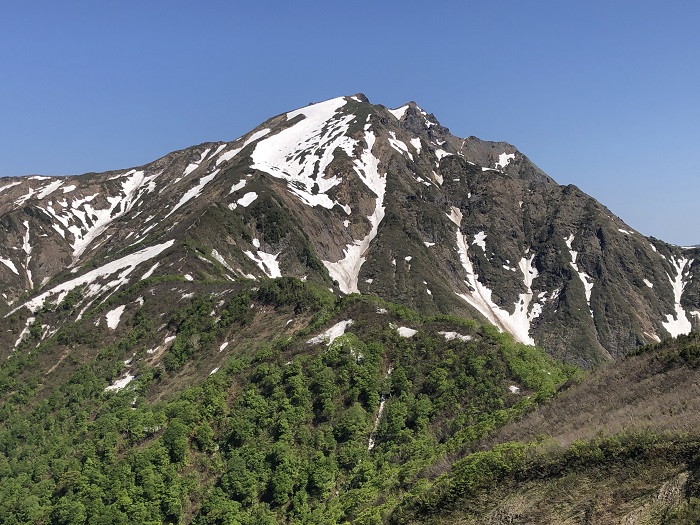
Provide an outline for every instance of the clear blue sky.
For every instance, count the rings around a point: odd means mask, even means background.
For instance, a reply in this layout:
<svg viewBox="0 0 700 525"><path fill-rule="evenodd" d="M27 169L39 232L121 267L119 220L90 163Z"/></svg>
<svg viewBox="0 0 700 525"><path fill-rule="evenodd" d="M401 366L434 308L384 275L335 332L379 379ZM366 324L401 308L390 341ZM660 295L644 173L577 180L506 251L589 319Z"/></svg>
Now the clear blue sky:
<svg viewBox="0 0 700 525"><path fill-rule="evenodd" d="M561 184L576 184L642 233L683 245L700 243L700 3L693 1L452 1L254 2L214 1L40 1L4 2L0 14L0 176L38 173L56 175L124 168L147 163L169 152L206 141L233 140L270 116L327 98L363 92L375 103L396 107L411 99L433 114L456 135L511 142Z"/></svg>

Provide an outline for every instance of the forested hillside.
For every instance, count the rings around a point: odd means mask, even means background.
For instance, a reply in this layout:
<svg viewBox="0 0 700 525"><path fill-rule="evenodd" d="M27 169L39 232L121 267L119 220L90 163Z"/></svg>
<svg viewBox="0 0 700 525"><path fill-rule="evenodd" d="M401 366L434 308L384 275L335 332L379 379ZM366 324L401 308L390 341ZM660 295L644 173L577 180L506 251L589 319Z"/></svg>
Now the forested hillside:
<svg viewBox="0 0 700 525"><path fill-rule="evenodd" d="M576 370L554 363L542 351L516 343L490 326L450 317L422 318L406 308L355 295L340 299L292 278L240 286L212 316L220 299L209 296L193 297L188 306L166 321L176 335L173 344L162 357L162 366L129 370L136 378L120 390L108 387L134 357L148 357L146 341L153 325L148 300L131 316L125 338L104 347L96 343L93 358L82 364L68 358L55 370L41 371L45 355L63 347L90 347L96 341L85 334L95 325L90 320L63 329L35 350L15 353L1 370L3 404L0 413L0 523L319 523L383 523L406 493L423 493L450 467L446 459L467 449L473 442L550 398ZM252 327L263 336L253 345L248 338L202 382L193 374L218 362L224 344ZM276 337L273 319L296 327L292 334ZM130 356L128 350L143 343L142 355Z"/></svg>

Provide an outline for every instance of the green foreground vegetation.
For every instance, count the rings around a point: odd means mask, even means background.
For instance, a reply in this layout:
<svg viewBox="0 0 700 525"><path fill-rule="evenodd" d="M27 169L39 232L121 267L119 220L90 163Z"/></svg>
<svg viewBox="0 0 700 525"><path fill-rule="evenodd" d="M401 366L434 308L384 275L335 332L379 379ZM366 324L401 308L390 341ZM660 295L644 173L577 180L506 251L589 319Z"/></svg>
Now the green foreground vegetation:
<svg viewBox="0 0 700 525"><path fill-rule="evenodd" d="M552 399L561 387L581 381L582 372L552 360L540 349L515 343L509 336L473 321L449 317L422 318L406 308L355 295L337 300L325 292L292 278L250 284L227 298L215 315L218 297L198 296L166 320L177 336L156 367L141 366L136 379L120 392L105 391L106 385L122 371L124 358L145 356L146 342L155 329L147 303L129 319L126 335L99 349L88 363L66 363L67 379L47 389L36 363L59 344L69 348L87 337L83 325L64 328L34 351L20 351L1 365L0 375L0 524L64 524L191 523L199 525L274 524L359 524L448 522L455 509L468 508L476 515L492 503L483 500L483 491L504 484L538 482L570 473L670 458L692 465L700 464L700 443L691 437L663 436L650 433L599 438L562 448L540 439L529 443L505 443L480 451L480 440ZM186 376L196 363L219 351L221 343L255 323L262 310L286 319L291 313L305 322L294 334L231 351L224 365L210 375ZM328 344L307 342L337 322L353 319L345 334ZM698 506L694 503L667 517L665 523L690 523ZM418 330L412 337L401 337L395 328L407 325ZM690 341L682 355L694 359L696 342ZM464 337L449 340L442 332L454 332ZM700 487L700 477L689 486Z"/></svg>

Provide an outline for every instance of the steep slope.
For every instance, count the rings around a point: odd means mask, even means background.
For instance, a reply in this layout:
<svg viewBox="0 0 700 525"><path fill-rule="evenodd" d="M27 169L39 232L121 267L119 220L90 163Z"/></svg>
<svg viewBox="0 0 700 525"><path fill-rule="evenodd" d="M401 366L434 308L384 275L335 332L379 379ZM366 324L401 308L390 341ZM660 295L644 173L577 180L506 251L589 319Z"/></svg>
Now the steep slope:
<svg viewBox="0 0 700 525"><path fill-rule="evenodd" d="M700 324L699 249L682 249L638 234L589 196L572 186L560 187L511 145L457 138L413 102L394 110L370 104L363 95L328 100L274 117L234 142L204 144L168 155L148 165L124 171L59 178L33 177L3 180L0 191L0 279L7 329L0 336L6 354L14 350L36 322L36 313L44 306L60 304L69 293L79 296L76 316L104 302L137 279L178 275L194 282L229 281L293 275L333 289L337 294L369 293L430 313L466 314L490 322L524 343L541 345L551 354L588 367L640 345L687 332ZM46 336L58 328L53 324L33 328Z"/></svg>
<svg viewBox="0 0 700 525"><path fill-rule="evenodd" d="M471 448L471 453L446 459L446 473L429 488L407 496L389 520L393 523L478 524L533 523L668 524L697 523L700 516L700 465L698 461L700 446L697 371L700 364L700 336L693 334L644 349L599 368L583 381L570 384L551 403L507 424Z"/></svg>

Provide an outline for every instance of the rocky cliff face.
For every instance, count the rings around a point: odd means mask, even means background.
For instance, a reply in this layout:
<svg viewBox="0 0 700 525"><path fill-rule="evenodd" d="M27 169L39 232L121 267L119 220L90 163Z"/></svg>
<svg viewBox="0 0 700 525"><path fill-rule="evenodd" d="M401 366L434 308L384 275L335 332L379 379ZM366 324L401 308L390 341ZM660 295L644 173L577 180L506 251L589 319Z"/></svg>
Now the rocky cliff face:
<svg viewBox="0 0 700 525"><path fill-rule="evenodd" d="M234 142L208 143L173 153L143 167L74 177L7 178L0 181L0 307L6 328L0 336L4 355L13 351L31 329L45 337L94 306L116 298L120 289L139 280L178 277L191 285L293 276L331 288L336 294L369 293L431 313L455 313L487 320L522 342L541 345L551 354L587 367L641 345L700 327L700 248L685 249L640 235L594 199L572 186L559 186L510 144L456 137L413 102L392 111L357 95L329 100L271 118ZM71 301L70 314L47 316L37 327L37 311ZM163 310L177 307L178 297L163 303Z"/></svg>

